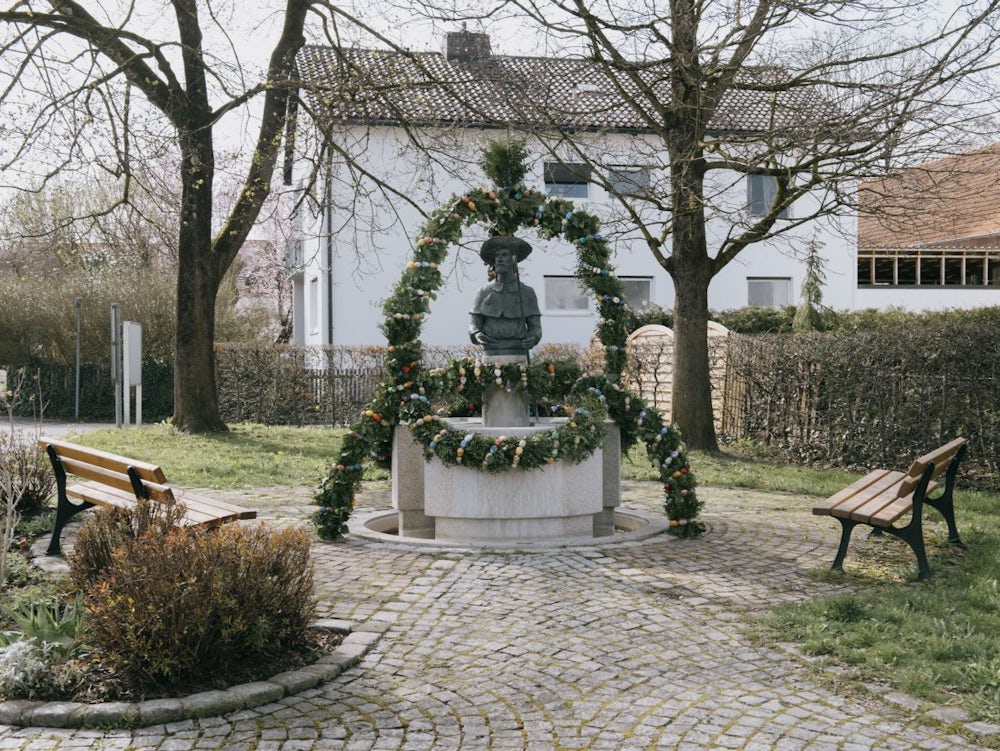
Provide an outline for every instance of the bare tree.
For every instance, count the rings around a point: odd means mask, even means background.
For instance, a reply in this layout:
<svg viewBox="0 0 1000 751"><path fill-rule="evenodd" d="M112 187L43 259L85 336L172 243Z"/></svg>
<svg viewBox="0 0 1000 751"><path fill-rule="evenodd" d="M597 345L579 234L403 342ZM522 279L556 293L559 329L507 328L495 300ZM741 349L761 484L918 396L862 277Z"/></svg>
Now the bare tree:
<svg viewBox="0 0 1000 751"><path fill-rule="evenodd" d="M664 179L640 192L623 189L608 172L606 156L592 146L601 136L572 131L572 117L584 111L586 95L574 98L575 112L557 94L566 81L507 81L511 105L520 102L524 112L520 124L565 160L588 163L590 177L617 195L619 212L675 282L673 413L691 448L717 449L712 412L707 336L709 285L718 273L752 245L786 236L817 218L856 210L855 181L973 144L992 111L990 76L997 62L999 0L963 0L946 8L937 3L902 0L827 2L820 0L600 0L509 0L458 6L422 0L427 18L488 25L513 23L545 38L548 49L588 59L603 78L589 107L625 107L636 131L650 137L636 140L644 163ZM734 181L748 174L771 178L775 189L760 212L732 203ZM808 209L786 219L788 207L809 195ZM706 229L718 218L730 228L717 236ZM613 92L615 104L596 94Z"/></svg>
<svg viewBox="0 0 1000 751"><path fill-rule="evenodd" d="M50 181L38 190L13 192L0 207L0 268L21 277L61 275L74 270L103 267L155 267L160 271L172 270L175 265L177 249L179 186L168 179L178 173L173 165L161 163L139 164L132 176L129 202L121 202L116 184L80 180L74 177Z"/></svg>
<svg viewBox="0 0 1000 751"><path fill-rule="evenodd" d="M280 28L261 81L248 84L234 51L227 27L244 8L237 3L173 0L169 3L87 3L74 0L22 0L0 12L2 27L0 103L6 108L4 162L5 174L25 179L36 176L36 186L70 170L85 171L91 179L117 180L120 189L118 201L129 202L136 158L178 149L180 197L177 248L178 257L174 424L182 430L196 432L225 429L218 410L213 347L216 297L220 282L239 251L271 189L272 174L278 158L292 84L295 54L304 42L304 29L309 11L323 6L310 0L284 0L270 14ZM216 176L216 126L223 117L255 100L262 100L256 137L242 174L241 187L218 226L213 223Z"/></svg>

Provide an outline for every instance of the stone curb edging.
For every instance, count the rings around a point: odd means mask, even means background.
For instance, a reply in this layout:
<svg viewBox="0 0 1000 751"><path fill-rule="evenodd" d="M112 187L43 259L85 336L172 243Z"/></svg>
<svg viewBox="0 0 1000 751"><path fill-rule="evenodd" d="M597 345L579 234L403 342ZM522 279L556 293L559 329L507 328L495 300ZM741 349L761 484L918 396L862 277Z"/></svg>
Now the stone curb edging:
<svg viewBox="0 0 1000 751"><path fill-rule="evenodd" d="M945 706L928 703L898 691L894 691L881 684L865 684L864 688L871 694L910 713L923 715L926 719L940 725L948 726L963 731L966 736L974 738L995 740L1000 739L1000 724L983 721L973 721L967 711L957 707Z"/></svg>
<svg viewBox="0 0 1000 751"><path fill-rule="evenodd" d="M381 633L364 631L354 632L345 621L326 620L315 623L314 627L348 634L335 650L307 666L275 675L267 680L237 685L227 689L201 692L178 698L157 699L138 702L110 702L91 704L82 702L14 700L0 702L0 724L28 727L69 728L88 728L103 727L136 728L194 719L218 716L275 702L334 679L345 670L357 664L379 640Z"/></svg>
<svg viewBox="0 0 1000 751"><path fill-rule="evenodd" d="M858 686L872 696L881 700L913 715L921 715L927 723L952 727L970 737L994 742L1000 738L1000 724L983 721L973 721L967 711L957 707L945 706L927 702L891 688L883 683L863 682ZM787 642L776 642L774 646L794 658L804 663L815 663L817 658L806 655L799 644ZM842 675L848 671L843 665L827 665L823 669L827 674Z"/></svg>

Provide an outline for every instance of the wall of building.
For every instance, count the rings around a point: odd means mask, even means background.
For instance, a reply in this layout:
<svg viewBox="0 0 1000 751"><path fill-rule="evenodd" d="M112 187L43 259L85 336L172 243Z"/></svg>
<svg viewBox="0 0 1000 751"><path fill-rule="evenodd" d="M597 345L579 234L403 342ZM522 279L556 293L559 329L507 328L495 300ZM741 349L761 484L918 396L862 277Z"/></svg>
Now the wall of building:
<svg viewBox="0 0 1000 751"><path fill-rule="evenodd" d="M302 269L292 275L296 286L295 341L302 344L378 345L384 341L379 329L383 317L381 306L412 256L413 244L424 221L417 207L429 211L485 180L477 164L482 146L500 133L458 129L438 134L433 163L407 145L404 134L393 127L343 133L342 145L351 143L371 171L387 178L398 195L371 192L352 183L344 167L335 168L329 185L335 208L331 218L305 211L300 216ZM834 307L850 307L856 265L850 243L843 238L853 230L841 221L825 220L798 228L789 239L750 247L717 276L710 289L709 306L720 311L748 305L748 278L786 280L792 303L798 301L804 274L803 258L811 238L818 240L828 258L825 303ZM442 271L447 279L423 327L423 342L435 345L467 344L468 312L478 288L486 282L486 269L476 252L485 236L483 227L472 227L451 251ZM588 311L555 310L546 293L545 276L573 276L576 263L576 251L565 242L546 241L527 228L518 234L533 245L534 253L520 265L522 281L535 289L543 312L543 341L585 345L592 337L597 320L592 301ZM618 276L649 279L651 302L670 310L674 301L673 284L634 229L628 230L618 220L607 194L591 184L589 197L576 203L604 220L603 232L612 245ZM583 144L588 154L602 153L609 164L646 166L659 145L631 136L606 134ZM710 243L725 234L746 203L746 183L732 174L719 177L717 184L708 188L717 196L720 213L709 225ZM532 167L525 183L543 188L544 151L538 144L528 143ZM810 211L807 197L792 212ZM326 337L326 320L332 314L332 337ZM665 177L654 170L653 181Z"/></svg>

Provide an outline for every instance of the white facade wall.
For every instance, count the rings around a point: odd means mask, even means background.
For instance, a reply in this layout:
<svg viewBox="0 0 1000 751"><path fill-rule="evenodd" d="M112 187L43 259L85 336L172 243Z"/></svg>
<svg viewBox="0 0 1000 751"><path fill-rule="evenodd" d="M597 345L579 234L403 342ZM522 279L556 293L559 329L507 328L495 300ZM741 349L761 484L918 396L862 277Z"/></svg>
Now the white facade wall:
<svg viewBox="0 0 1000 751"><path fill-rule="evenodd" d="M398 196L370 194L349 183L337 168L329 185L335 207L330 216L304 211L296 220L300 241L301 265L293 270L295 311L294 342L301 344L371 345L385 343L379 328L383 316L381 308L413 254L413 244L424 221L417 209ZM748 305L748 279L786 279L792 303L798 303L805 267L803 260L810 238L822 244L827 259L824 304L838 309L856 307L854 228L852 220L825 219L807 223L785 238L749 247L719 274L710 287L709 306L719 311ZM399 129L382 127L344 133L343 143L354 143L367 168L428 212L470 188L486 185L478 163L482 146L503 132L459 130L444 135L443 150L433 156L444 164L428 166L426 157L408 147ZM453 246L442 270L447 279L422 328L425 345L465 345L468 341L469 311L477 289L486 281L486 269L476 253L485 235L483 226L468 228L461 244ZM545 293L545 276L574 275L576 250L563 241L542 241L532 229L517 233L534 246L534 253L520 265L522 281L535 288L542 310L543 343L588 344L598 323L593 303L585 313L552 310ZM591 183L587 200L575 200L578 206L602 218L604 233L614 249L613 263L620 277L650 277L652 302L666 309L673 308L674 286L635 231L624 234L616 226L611 200L601 189ZM746 182L734 173L721 176L709 190L721 212L709 222L709 243L725 234L746 205ZM657 145L635 136L605 134L586 147L589 156L614 165L647 166L642 154L657 150ZM543 162L553 160L538 144L530 144L528 186L543 189ZM792 208L793 218L811 210L806 197ZM325 187L319 188L316 199L324 198ZM449 174L469 175L458 180Z"/></svg>

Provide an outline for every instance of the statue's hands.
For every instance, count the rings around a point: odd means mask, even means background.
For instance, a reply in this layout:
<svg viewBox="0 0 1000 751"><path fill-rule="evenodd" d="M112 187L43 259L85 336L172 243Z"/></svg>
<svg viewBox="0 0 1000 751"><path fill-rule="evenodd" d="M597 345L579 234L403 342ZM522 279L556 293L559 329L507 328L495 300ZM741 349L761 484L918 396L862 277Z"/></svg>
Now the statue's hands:
<svg viewBox="0 0 1000 751"><path fill-rule="evenodd" d="M540 337L529 334L522 338L521 342L525 350L529 350L535 346L540 340Z"/></svg>
<svg viewBox="0 0 1000 751"><path fill-rule="evenodd" d="M491 337L487 335L481 330L473 331L472 337L473 341L478 344L484 346L492 345L495 340Z"/></svg>

